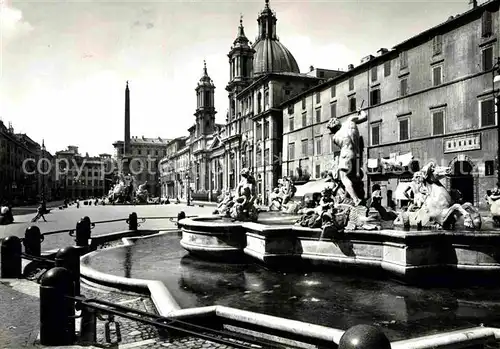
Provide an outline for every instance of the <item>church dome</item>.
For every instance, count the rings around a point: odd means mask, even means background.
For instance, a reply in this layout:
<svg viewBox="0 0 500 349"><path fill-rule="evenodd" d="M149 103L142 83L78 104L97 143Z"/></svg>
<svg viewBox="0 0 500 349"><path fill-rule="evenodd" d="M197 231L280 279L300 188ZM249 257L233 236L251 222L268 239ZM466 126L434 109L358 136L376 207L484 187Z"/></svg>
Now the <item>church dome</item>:
<svg viewBox="0 0 500 349"><path fill-rule="evenodd" d="M253 49L255 50L253 62L253 69L254 75L259 75L274 72L289 72L300 73L298 65L292 54L282 43L275 39L267 38L255 42Z"/></svg>
<svg viewBox="0 0 500 349"><path fill-rule="evenodd" d="M257 20L259 29L258 39L253 46L254 51L255 50L253 62L253 74L256 76L274 72L287 72L300 73L298 65L295 59L289 50L283 44L279 42L276 31L276 27L277 19L275 13L269 6L269 0L265 0L265 8L261 11Z"/></svg>

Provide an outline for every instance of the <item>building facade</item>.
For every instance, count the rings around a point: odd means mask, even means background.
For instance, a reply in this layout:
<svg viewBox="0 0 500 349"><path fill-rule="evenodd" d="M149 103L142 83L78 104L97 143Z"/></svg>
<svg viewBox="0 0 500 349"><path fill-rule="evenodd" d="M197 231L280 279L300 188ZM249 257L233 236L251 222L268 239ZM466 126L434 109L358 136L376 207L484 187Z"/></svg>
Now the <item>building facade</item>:
<svg viewBox="0 0 500 349"><path fill-rule="evenodd" d="M4 200L15 205L22 204L33 204L40 200L41 187L42 183L40 174L37 170L37 164L41 154L41 146L25 134L15 133L11 123L8 127L0 120L0 201Z"/></svg>
<svg viewBox="0 0 500 349"><path fill-rule="evenodd" d="M364 145L362 157L368 190L375 182L381 185L386 205L393 203L405 205L403 193L414 171L431 161L452 168L452 175L444 184L450 189L458 189L465 200L479 206L485 206L484 196L495 184L498 178L497 170L499 142L499 132L495 101L499 87L492 84L498 68L495 64L499 55L499 1L487 1L479 7L474 1L470 10L411 38L389 50L381 49L376 56L366 56L357 67L351 65L345 73L317 86L282 104L284 162L281 171L288 174L299 168L309 171L314 178L319 178L330 168L335 154L339 151L331 142L331 136L327 133L326 124L332 116L344 120L361 107L366 108L369 121L359 126ZM388 162L397 165L386 166Z"/></svg>
<svg viewBox="0 0 500 349"><path fill-rule="evenodd" d="M265 6L258 16L258 33L256 42L252 45L245 34L241 18L236 37L228 54L230 71L228 84L225 89L228 93L229 105L225 125L215 125L215 110L213 106L213 97L215 86L209 77L206 66L196 89L197 97L196 124L188 130L190 134L186 141L185 147L163 159L162 163L184 164L176 167L180 171L188 171L189 176L169 176L178 182L172 186L186 188L191 186L193 199L213 200L225 190L234 190L238 183L241 169L245 167L250 168L257 180L257 191L266 199L281 176L282 140L283 126L280 105L286 100L305 91L324 80L341 74L337 71L312 68L310 72L301 75L296 61L292 54L279 40L277 34L277 17L266 0ZM202 119L209 127L203 127L199 124ZM204 94L209 94L210 98L203 98ZM186 178L191 184L185 185Z"/></svg>
<svg viewBox="0 0 500 349"><path fill-rule="evenodd" d="M57 184L57 190L61 198L82 198L101 197L108 193L106 189L110 186L105 184L105 180L109 171L109 161L111 157L109 154L103 154L98 157L89 156L89 154L81 155L76 146L68 146L66 150L56 152L54 162L59 168L54 168Z"/></svg>

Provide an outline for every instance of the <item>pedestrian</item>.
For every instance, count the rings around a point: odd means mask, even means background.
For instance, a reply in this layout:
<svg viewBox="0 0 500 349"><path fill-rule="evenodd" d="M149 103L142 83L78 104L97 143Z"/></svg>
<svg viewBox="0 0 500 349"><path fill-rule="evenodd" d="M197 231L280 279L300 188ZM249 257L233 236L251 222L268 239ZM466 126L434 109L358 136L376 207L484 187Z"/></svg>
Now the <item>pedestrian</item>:
<svg viewBox="0 0 500 349"><path fill-rule="evenodd" d="M76 203L77 208L81 207L80 206L80 200L78 199L77 198Z"/></svg>
<svg viewBox="0 0 500 349"><path fill-rule="evenodd" d="M32 222L36 222L41 218L43 218L44 222L47 222L44 216L45 210L45 208L43 204L40 204L37 209L37 214L32 220Z"/></svg>

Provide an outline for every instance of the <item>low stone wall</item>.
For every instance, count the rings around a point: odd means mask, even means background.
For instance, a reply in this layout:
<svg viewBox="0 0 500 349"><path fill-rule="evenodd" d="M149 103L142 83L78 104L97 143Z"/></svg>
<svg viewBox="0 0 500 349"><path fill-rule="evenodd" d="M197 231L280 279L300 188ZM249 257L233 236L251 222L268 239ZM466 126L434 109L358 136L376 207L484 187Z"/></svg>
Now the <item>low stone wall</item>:
<svg viewBox="0 0 500 349"><path fill-rule="evenodd" d="M190 252L212 258L232 258L236 255L246 254L265 263L273 264L288 263L292 260L298 263L309 263L337 267L375 268L411 283L442 282L449 282L451 278L459 279L465 275L469 278L475 276L479 279L489 276L496 277L500 276L500 232L480 232L458 231L454 232L436 231L405 231L399 230L357 231L347 232L338 236L322 236L322 229L313 229L290 225L266 225L257 223L225 222L218 220L214 217L199 217L182 220L179 224L182 229L182 246Z"/></svg>

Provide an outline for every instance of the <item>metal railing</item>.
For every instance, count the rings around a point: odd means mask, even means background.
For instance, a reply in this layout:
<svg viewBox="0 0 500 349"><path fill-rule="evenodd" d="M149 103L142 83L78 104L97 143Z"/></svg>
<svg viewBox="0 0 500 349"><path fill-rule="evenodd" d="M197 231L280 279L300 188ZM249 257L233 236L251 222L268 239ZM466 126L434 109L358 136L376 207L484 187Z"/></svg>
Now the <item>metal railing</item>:
<svg viewBox="0 0 500 349"><path fill-rule="evenodd" d="M119 219L91 222L89 217L82 218L76 225L76 229L64 229L42 233L37 226L27 227L24 238L13 236L5 238L1 244L1 267L0 272L2 278L23 278L21 259L31 260L46 269L38 278L41 285L40 290L40 341L42 345L71 345L77 343L75 319L81 318L80 342L97 343L97 320L105 321L105 338L108 343L112 343L111 339L113 332L117 343L121 341L121 333L119 323L115 321L115 317L120 317L154 327L169 337L171 333L199 338L236 348L266 348L273 349L294 347L289 345L285 346L251 336L175 319L171 319L107 301L94 298L85 298L80 295L80 256L90 251L88 241L91 236L91 230L98 224L126 221L131 232L138 232L138 226L148 220L168 219L172 223L191 216L187 216L182 211L176 217L166 216L137 217L135 213L130 214L128 219ZM56 254L41 256L41 245L45 237L68 232L75 237L76 245L60 249Z"/></svg>

